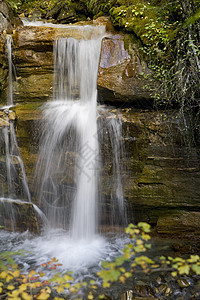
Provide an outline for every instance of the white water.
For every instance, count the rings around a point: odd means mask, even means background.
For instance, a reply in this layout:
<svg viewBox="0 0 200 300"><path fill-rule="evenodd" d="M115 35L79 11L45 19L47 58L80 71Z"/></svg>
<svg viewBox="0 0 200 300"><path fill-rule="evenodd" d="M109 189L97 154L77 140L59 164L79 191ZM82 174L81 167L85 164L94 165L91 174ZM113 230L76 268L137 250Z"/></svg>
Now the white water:
<svg viewBox="0 0 200 300"><path fill-rule="evenodd" d="M8 68L9 66L8 73L8 81L7 98L7 103L8 107L12 106L13 104L13 71L12 54L12 40L10 36L7 36L7 43L8 61Z"/></svg>
<svg viewBox="0 0 200 300"><path fill-rule="evenodd" d="M56 24L49 22L45 21L47 20L42 20L32 21L26 18L21 18L22 21L24 26L30 26L39 27L43 27L60 28L68 28L71 26L69 25L60 24Z"/></svg>
<svg viewBox="0 0 200 300"><path fill-rule="evenodd" d="M9 127L7 126L0 128L0 155L2 159L2 163L6 166L5 170L1 169L1 176L5 177L7 186L6 188L2 189L0 196L4 196L15 199L20 198L31 202L31 197L26 177L24 165L19 153L17 141L14 128L12 121L9 122ZM5 159L2 158L5 157Z"/></svg>

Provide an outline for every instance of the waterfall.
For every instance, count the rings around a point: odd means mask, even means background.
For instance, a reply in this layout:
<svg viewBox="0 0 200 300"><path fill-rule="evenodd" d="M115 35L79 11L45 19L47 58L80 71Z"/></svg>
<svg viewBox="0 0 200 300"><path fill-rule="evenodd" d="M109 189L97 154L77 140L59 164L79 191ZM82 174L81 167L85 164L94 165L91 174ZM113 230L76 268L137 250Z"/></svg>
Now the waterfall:
<svg viewBox="0 0 200 300"><path fill-rule="evenodd" d="M3 197L6 197L15 199L20 198L31 202L31 197L26 177L24 165L19 153L17 141L16 137L13 123L10 121L7 126L0 128L0 158L1 172L0 181L2 186L2 190L1 192Z"/></svg>
<svg viewBox="0 0 200 300"><path fill-rule="evenodd" d="M13 104L13 71L12 54L12 40L10 36L7 36L7 43L8 61L8 81L7 98L7 104L8 106L12 106Z"/></svg>
<svg viewBox="0 0 200 300"><path fill-rule="evenodd" d="M92 239L97 232L100 196L100 170L102 169L99 136L98 120L101 110L97 106L97 77L101 45L101 41L104 33L101 26L92 29L96 32L91 40L83 39L79 41L73 38L62 38L55 41L54 46L54 81L53 100L43 106L43 115L45 123L42 132L40 150L36 168L35 183L38 187L37 193L42 209L50 222L52 227L61 227L68 228L70 234L73 239ZM114 153L114 172L116 172L115 181L115 197L110 196L118 202L118 209L122 209L123 203L122 189L119 172L119 156ZM113 129L114 123L107 128L112 128L113 133L112 150L117 152L118 145L114 142L120 140L120 132L117 128Z"/></svg>

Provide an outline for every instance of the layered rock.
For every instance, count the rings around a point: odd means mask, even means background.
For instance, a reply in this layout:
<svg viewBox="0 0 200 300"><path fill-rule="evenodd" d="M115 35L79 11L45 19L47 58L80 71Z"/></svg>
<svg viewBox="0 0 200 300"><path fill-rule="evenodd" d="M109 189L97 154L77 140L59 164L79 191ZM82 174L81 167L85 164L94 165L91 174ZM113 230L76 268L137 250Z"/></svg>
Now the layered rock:
<svg viewBox="0 0 200 300"><path fill-rule="evenodd" d="M131 103L136 104L147 101L151 99L152 87L156 83L149 84L151 75L151 72L142 58L139 52L139 45L127 35L111 33L103 39L101 53L98 77L98 86L99 102L104 103ZM19 79L17 83L16 96L17 100L20 101L25 99L44 100L51 97L52 93L53 73L53 44L56 39L63 37L72 37L80 40L86 33L86 38L91 38L92 34L90 30L86 29L82 26L71 26L64 28L34 27L27 26L17 30L14 36L15 52L14 51L15 63ZM100 25L104 24L110 31L112 28L108 20L103 17L94 21L94 24ZM148 85L148 90L144 88Z"/></svg>
<svg viewBox="0 0 200 300"><path fill-rule="evenodd" d="M146 111L138 113L136 112L124 114L125 147L128 151L127 156L127 171L125 174L124 186L125 196L130 206L130 218L133 218L135 222L141 221L145 221L157 226L158 232L163 234L190 233L195 234L199 217L199 213L200 205L199 201L200 197L199 186L200 179L199 156L199 148L190 144L190 133L182 132L182 122L181 118L177 118L169 112L151 112Z"/></svg>
<svg viewBox="0 0 200 300"><path fill-rule="evenodd" d="M189 147L189 140L187 144L187 136L181 132L181 119L176 118L169 112L161 113L163 112L143 111L137 111L133 109L122 109L123 135L124 146L125 150L121 164L124 193L128 209L128 221L133 222L146 221L156 227L159 234L192 236L199 232L198 228L199 220L200 200L199 183L200 178L199 159L199 147ZM29 181L31 184L33 177L33 168L37 158L38 148L38 142L37 135L39 135L38 128L40 113L36 105L32 107L27 104L26 106L16 107L16 113L18 117L17 124L17 136L19 141L20 151L25 164ZM103 195L106 200L112 188L112 164L113 162L112 151L108 149L105 154L108 161L106 165L102 164L102 185ZM115 109L111 109L113 117L121 115Z"/></svg>

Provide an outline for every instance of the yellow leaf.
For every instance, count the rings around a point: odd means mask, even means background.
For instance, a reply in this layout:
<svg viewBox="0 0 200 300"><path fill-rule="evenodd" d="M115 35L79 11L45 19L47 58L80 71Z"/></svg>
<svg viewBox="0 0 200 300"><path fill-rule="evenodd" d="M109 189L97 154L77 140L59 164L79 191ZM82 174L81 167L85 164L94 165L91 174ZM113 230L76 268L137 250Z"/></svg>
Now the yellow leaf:
<svg viewBox="0 0 200 300"><path fill-rule="evenodd" d="M20 291L19 290L15 290L11 293L8 293L9 296L13 297L17 297L20 293Z"/></svg>
<svg viewBox="0 0 200 300"><path fill-rule="evenodd" d="M27 288L27 284L21 284L19 287L20 292L22 292L26 290Z"/></svg>
<svg viewBox="0 0 200 300"><path fill-rule="evenodd" d="M16 270L11 274L16 278L20 276L20 271L19 270Z"/></svg>
<svg viewBox="0 0 200 300"><path fill-rule="evenodd" d="M59 293L62 293L64 290L65 289L61 286L60 285L57 289L58 294Z"/></svg>
<svg viewBox="0 0 200 300"><path fill-rule="evenodd" d="M8 274L6 278L6 281L7 283L13 279L13 276L12 276Z"/></svg>
<svg viewBox="0 0 200 300"><path fill-rule="evenodd" d="M7 300L21 300L21 298L16 296L17 297L10 297L12 298L8 297Z"/></svg>
<svg viewBox="0 0 200 300"><path fill-rule="evenodd" d="M105 282L104 280L103 284L103 288L105 288L110 287L110 283L109 282Z"/></svg>
<svg viewBox="0 0 200 300"><path fill-rule="evenodd" d="M12 290L15 289L15 286L11 285L8 285L7 288L8 290Z"/></svg>
<svg viewBox="0 0 200 300"><path fill-rule="evenodd" d="M27 283L28 280L26 276L24 275L22 275L22 279L23 277L22 281L23 283Z"/></svg>
<svg viewBox="0 0 200 300"><path fill-rule="evenodd" d="M1 286L0 289L0 294L1 294L3 290Z"/></svg>
<svg viewBox="0 0 200 300"><path fill-rule="evenodd" d="M66 274L64 277L65 281L70 281L74 279L70 276L70 275Z"/></svg>
<svg viewBox="0 0 200 300"><path fill-rule="evenodd" d="M56 297L54 297L54 300L64 300L64 298Z"/></svg>
<svg viewBox="0 0 200 300"><path fill-rule="evenodd" d="M181 274L187 274L188 276L190 269L189 265L185 264L186 265L181 266L178 268L179 274L183 275Z"/></svg>
<svg viewBox="0 0 200 300"><path fill-rule="evenodd" d="M50 259L54 262L58 262L58 259L57 259L54 257Z"/></svg>
<svg viewBox="0 0 200 300"><path fill-rule="evenodd" d="M27 292L23 292L21 295L24 300L32 300L33 299L31 295L30 296Z"/></svg>
<svg viewBox="0 0 200 300"><path fill-rule="evenodd" d="M35 299L41 300L45 300L49 298L50 296L48 293L44 292L43 292Z"/></svg>
<svg viewBox="0 0 200 300"><path fill-rule="evenodd" d="M7 275L7 272L4 271L0 273L0 278L5 279Z"/></svg>
<svg viewBox="0 0 200 300"><path fill-rule="evenodd" d="M32 270L31 270L28 275L29 278L32 278L34 274L35 275L38 273L36 271Z"/></svg>
<svg viewBox="0 0 200 300"><path fill-rule="evenodd" d="M125 283L126 279L124 276L120 276L119 279L122 283Z"/></svg>
<svg viewBox="0 0 200 300"><path fill-rule="evenodd" d="M51 288L47 286L45 289L45 292L50 293L51 293Z"/></svg>
<svg viewBox="0 0 200 300"><path fill-rule="evenodd" d="M33 282L35 283L31 283L30 287L31 285L31 288L37 288L42 286L43 285L42 282Z"/></svg>
<svg viewBox="0 0 200 300"><path fill-rule="evenodd" d="M94 298L92 294L91 295L91 291L88 296L88 299L92 300Z"/></svg>

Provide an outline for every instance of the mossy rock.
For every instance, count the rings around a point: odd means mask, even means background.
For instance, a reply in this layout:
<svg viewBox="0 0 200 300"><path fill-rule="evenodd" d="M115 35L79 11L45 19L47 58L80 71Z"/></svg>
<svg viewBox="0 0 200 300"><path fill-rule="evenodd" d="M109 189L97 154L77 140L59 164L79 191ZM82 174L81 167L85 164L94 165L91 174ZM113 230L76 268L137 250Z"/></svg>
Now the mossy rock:
<svg viewBox="0 0 200 300"><path fill-rule="evenodd" d="M88 13L86 8L85 1L81 0L81 1L60 0L46 1L41 0L39 1L34 1L26 3L25 3L19 8L19 12L23 14L27 17L34 18L41 17L45 19L50 19L54 21L52 22L58 23L62 23L66 24L86 20L88 16Z"/></svg>
<svg viewBox="0 0 200 300"><path fill-rule="evenodd" d="M5 230L12 231L23 232L27 230L28 230L32 233L36 234L40 234L40 231L41 221L33 206L33 204L28 202L24 202L17 200L12 200L4 198L0 198L0 224Z"/></svg>

